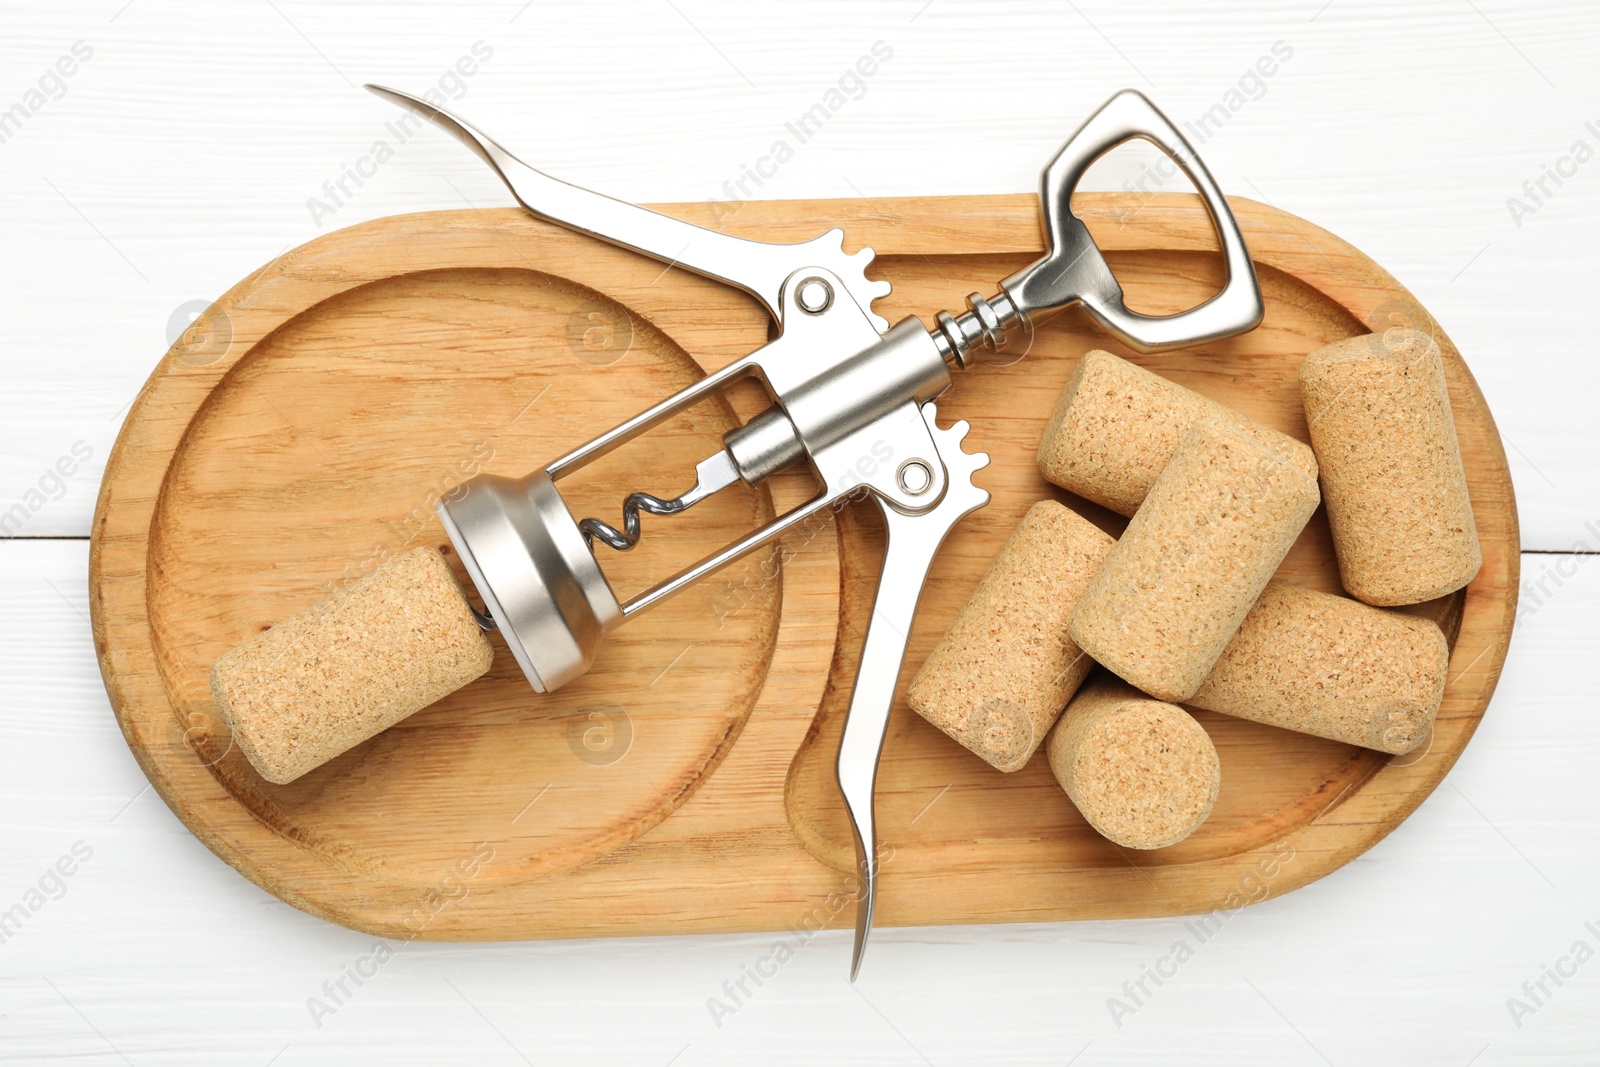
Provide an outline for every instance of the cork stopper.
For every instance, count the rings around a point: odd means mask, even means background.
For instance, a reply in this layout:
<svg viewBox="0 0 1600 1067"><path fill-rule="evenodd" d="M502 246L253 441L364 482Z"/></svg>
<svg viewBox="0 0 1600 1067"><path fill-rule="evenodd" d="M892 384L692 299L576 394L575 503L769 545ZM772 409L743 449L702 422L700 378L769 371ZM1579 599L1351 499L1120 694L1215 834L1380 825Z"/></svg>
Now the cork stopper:
<svg viewBox="0 0 1600 1067"><path fill-rule="evenodd" d="M1188 702L1205 709L1394 754L1412 752L1428 735L1443 698L1450 648L1438 626L1426 619L1374 607L1349 599L1274 581L1267 586L1212 670Z"/></svg>
<svg viewBox="0 0 1600 1067"><path fill-rule="evenodd" d="M1203 418L1217 418L1286 457L1315 479L1318 462L1307 445L1186 388L1105 351L1093 350L1085 353L1054 407L1037 455L1038 468L1046 480L1128 517L1134 514L1188 430Z"/></svg>
<svg viewBox="0 0 1600 1067"><path fill-rule="evenodd" d="M1220 790L1220 761L1206 730L1180 707L1149 698L1116 678L1101 675L1084 687L1072 701L1047 740L1047 760L1059 784L1094 829L1118 845L1141 850L1168 847L1191 835L1210 815Z"/></svg>
<svg viewBox="0 0 1600 1067"><path fill-rule="evenodd" d="M1070 635L1090 656L1141 690L1163 700L1184 701L1199 687L1318 505L1317 482L1303 467L1228 421L1207 418L1193 425L1077 605L1069 623Z"/></svg>
<svg viewBox="0 0 1600 1067"><path fill-rule="evenodd" d="M485 674L494 654L441 553L424 546L396 558L366 577L254 637L220 657L211 670L211 690L237 745L264 779L286 784Z"/></svg>
<svg viewBox="0 0 1600 1067"><path fill-rule="evenodd" d="M1067 623L1075 604L1114 544L1111 537L1063 505L1047 499L1030 508L912 682L907 693L910 706L924 718L1001 771L1016 771L1027 763L1093 665L1068 635Z"/></svg>
<svg viewBox="0 0 1600 1067"><path fill-rule="evenodd" d="M1328 514L1343 585L1355 597L1374 605L1407 605L1439 597L1466 586L1480 570L1482 558L1439 348L1430 336L1414 329L1348 338L1312 353L1301 367L1302 394L1313 446L1320 464Z"/></svg>

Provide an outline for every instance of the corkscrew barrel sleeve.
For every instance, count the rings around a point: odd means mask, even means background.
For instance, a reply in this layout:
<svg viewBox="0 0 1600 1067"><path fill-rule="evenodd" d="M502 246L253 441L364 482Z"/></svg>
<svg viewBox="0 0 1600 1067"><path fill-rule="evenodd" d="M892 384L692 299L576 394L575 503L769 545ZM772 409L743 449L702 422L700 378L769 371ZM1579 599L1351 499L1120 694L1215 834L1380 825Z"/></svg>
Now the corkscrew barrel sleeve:
<svg viewBox="0 0 1600 1067"><path fill-rule="evenodd" d="M589 669L606 633L623 621L623 611L584 536L546 469L518 478L479 473L435 508L499 631L536 692L553 691Z"/></svg>

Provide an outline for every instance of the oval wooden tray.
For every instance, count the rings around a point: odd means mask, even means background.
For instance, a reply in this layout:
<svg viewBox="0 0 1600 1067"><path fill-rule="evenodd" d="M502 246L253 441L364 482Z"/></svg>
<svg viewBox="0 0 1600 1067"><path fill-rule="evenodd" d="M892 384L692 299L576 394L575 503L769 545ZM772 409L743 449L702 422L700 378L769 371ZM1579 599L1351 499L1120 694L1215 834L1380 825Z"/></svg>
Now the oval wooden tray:
<svg viewBox="0 0 1600 1067"><path fill-rule="evenodd" d="M258 885L314 915L384 936L477 939L850 926L852 905L839 893L852 858L831 766L843 708L870 605L880 536L867 512L846 511L837 523L703 583L616 633L591 674L551 696L533 694L505 653L487 677L288 787L264 784L233 748L209 696L206 671L217 654L403 549L447 542L431 510L436 498L478 470L520 475L766 340L765 316L742 294L505 210L431 213L383 219L330 234L277 259L227 293L162 360L130 412L108 466L95 520L90 579L95 641L110 699L134 754L166 802L201 840ZM1335 339L1403 323L1434 331L1442 346L1485 555L1483 571L1465 592L1416 609L1438 620L1453 641L1451 676L1434 735L1418 753L1396 758L1202 712L1224 765L1221 798L1208 824L1180 846L1135 856L1094 835L1055 785L1041 757L1017 774L999 775L899 705L891 721L878 786L879 833L888 847L879 922L929 924L1200 913L1280 894L1332 871L1380 840L1435 787L1472 735L1497 681L1513 621L1519 560L1512 487L1494 422L1457 350L1403 288L1361 253L1316 227L1261 204L1234 204L1260 271L1268 316L1251 335L1181 353L1133 357L1070 310L1040 329L1025 359L960 375L940 414L973 422L970 444L995 460L979 477L995 501L959 527L938 562L909 645L912 669L927 653L1024 510L1043 495L1066 500L1115 533L1123 521L1042 483L1031 459L1050 406L1083 350L1104 346L1305 440L1295 375L1303 355ZM1032 196L750 203L724 225L732 233L801 240L835 224L880 252L874 272L895 286L875 307L891 319L952 308L1037 256L1041 240ZM1074 202L1141 311L1191 306L1221 284L1208 223L1193 197L1080 194ZM697 410L563 485L576 513L612 516L629 490L676 490L722 432L763 405L749 390ZM760 491L731 490L682 516L651 522L640 550L601 559L619 592L640 588L805 496L805 478L785 475ZM1320 512L1281 570L1288 579L1336 592L1330 540ZM706 204L666 209L712 225Z"/></svg>

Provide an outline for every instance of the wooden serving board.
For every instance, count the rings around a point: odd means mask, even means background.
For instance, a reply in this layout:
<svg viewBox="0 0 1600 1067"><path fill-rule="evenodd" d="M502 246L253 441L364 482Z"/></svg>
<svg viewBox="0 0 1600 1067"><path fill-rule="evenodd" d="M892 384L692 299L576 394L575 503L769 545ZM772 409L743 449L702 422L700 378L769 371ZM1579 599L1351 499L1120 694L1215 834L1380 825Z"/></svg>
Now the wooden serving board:
<svg viewBox="0 0 1600 1067"><path fill-rule="evenodd" d="M390 938L485 939L850 926L851 843L831 764L872 593L882 536L871 513L857 508L825 527L703 583L616 632L591 673L553 695L535 695L504 651L487 677L287 787L263 783L231 744L207 690L208 665L222 652L401 550L448 543L431 510L439 496L479 470L521 475L766 341L766 316L743 294L507 210L422 213L352 226L287 253L229 291L166 356L132 408L108 466L95 520L90 578L94 633L106 686L129 745L164 800L203 842L261 887L313 915ZM936 565L910 644L908 671L920 663L1030 503L1054 495L1117 533L1124 521L1043 483L1032 460L1051 403L1085 349L1103 346L1305 440L1296 373L1305 354L1338 338L1403 324L1433 331L1442 345L1486 562L1466 591L1417 609L1439 620L1454 643L1449 684L1432 740L1413 755L1393 757L1199 711L1220 752L1224 784L1213 816L1195 836L1164 851L1130 854L1091 832L1039 759L1002 776L897 704L886 739L876 801L887 859L878 922L905 925L1207 913L1291 890L1340 867L1391 831L1438 783L1473 734L1502 668L1518 591L1518 532L1509 474L1495 425L1460 354L1403 287L1353 247L1290 215L1241 199L1234 206L1260 270L1267 319L1250 335L1162 357L1129 354L1073 309L1040 328L1025 359L960 375L940 414L974 423L968 445L994 457L978 478L995 500L957 528ZM722 224L728 232L794 241L843 225L850 249L872 244L894 292L875 306L890 319L954 308L1040 254L1036 201L1030 196L750 203ZM1080 194L1074 202L1140 311L1162 313L1193 305L1222 283L1210 225L1193 197ZM562 485L575 513L614 516L629 490L680 491L722 433L765 405L752 385L664 427ZM639 550L600 557L619 594L642 588L807 496L808 478L791 472L758 491L735 487L680 517L649 520ZM1281 569L1291 581L1337 592L1330 538L1320 512ZM706 226L717 221L699 204L664 209Z"/></svg>

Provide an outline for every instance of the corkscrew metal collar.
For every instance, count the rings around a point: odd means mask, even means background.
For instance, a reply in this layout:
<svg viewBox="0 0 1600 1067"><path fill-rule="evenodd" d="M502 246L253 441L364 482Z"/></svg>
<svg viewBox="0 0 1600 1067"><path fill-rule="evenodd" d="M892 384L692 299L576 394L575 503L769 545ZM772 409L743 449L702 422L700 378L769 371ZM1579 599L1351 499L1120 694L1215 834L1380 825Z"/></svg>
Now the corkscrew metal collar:
<svg viewBox="0 0 1600 1067"><path fill-rule="evenodd" d="M882 512L888 534L883 567L844 726L837 775L855 837L860 888L851 978L858 973L880 890L874 792L878 763L915 612L932 560L955 523L990 500L972 478L989 457L963 450L967 423L939 427L935 400L951 386L950 370L968 367L976 350L1003 347L1012 331L1077 302L1108 331L1142 352L1200 343L1252 329L1262 318L1261 295L1242 235L1217 185L1186 140L1144 96L1130 89L1114 96L1069 139L1042 173L1040 194L1047 249L1043 258L1001 282L995 296L970 295L968 312L939 312L932 332L911 316L891 326L870 307L889 285L866 277L872 249L845 254L839 229L795 245L758 242L712 231L559 181L525 164L476 127L436 105L395 90L369 86L375 93L421 114L454 135L494 169L524 208L544 219L742 289L764 304L779 329L771 342L521 479L479 474L437 510L492 618L535 690L551 691L587 670L610 629L849 497L865 496ZM1149 140L1171 156L1194 183L1218 233L1229 277L1221 293L1194 309L1168 317L1129 312L1115 277L1082 222L1069 210L1072 191L1094 159L1132 137ZM674 499L637 491L622 501L622 529L596 517L575 521L557 490L558 481L689 407L746 377L758 380L773 401L768 409L723 437L722 446L697 466L695 485ZM594 553L595 541L624 552L640 542L644 513L669 517L740 481L756 486L777 471L806 463L821 487L813 498L625 602L615 596Z"/></svg>

